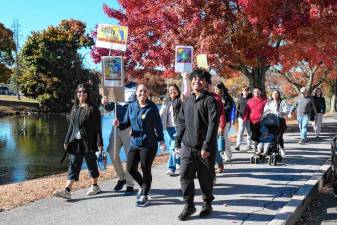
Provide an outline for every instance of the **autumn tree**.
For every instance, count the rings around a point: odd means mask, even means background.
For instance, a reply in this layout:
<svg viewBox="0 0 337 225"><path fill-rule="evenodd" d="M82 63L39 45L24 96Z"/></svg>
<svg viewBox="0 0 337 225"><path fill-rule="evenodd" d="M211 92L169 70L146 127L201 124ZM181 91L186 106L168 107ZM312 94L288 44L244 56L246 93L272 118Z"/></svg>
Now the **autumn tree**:
<svg viewBox="0 0 337 225"><path fill-rule="evenodd" d="M97 101L98 95L98 91L99 75L95 72L84 68L82 56L78 52L79 48L89 47L93 44L93 40L85 33L86 26L82 22L75 20L62 20L58 26L50 26L42 31L34 32L29 36L20 53L22 68L22 74L20 77L21 90L27 96L35 98L46 108L53 111L64 111L69 110L72 104L71 100L74 98L74 92L77 85L81 83L90 83Z"/></svg>
<svg viewBox="0 0 337 225"><path fill-rule="evenodd" d="M12 51L16 50L15 49L15 43L13 37L13 32L7 28L1 23L0 24L0 82L7 82L12 72L8 66L12 65L14 61L12 54Z"/></svg>
<svg viewBox="0 0 337 225"><path fill-rule="evenodd" d="M164 70L163 77L174 73L174 50L176 45L190 45L194 47L195 53L207 53L211 68L223 76L239 71L248 78L250 86L260 86L263 90L265 87L265 73L273 66L278 64L280 60L280 48L292 45L295 49L300 39L296 39L296 33L301 29L305 31L312 21L311 15L317 13L317 8L327 11L335 9L336 5L335 1L327 0L288 0L282 1L260 0L214 0L208 1L184 0L145 0L139 1L119 0L121 9L114 9L104 5L104 12L110 17L117 20L122 25L129 27L129 33L128 50L124 55L131 67L137 67L139 73L154 70L159 67ZM102 55L107 55L109 51L105 49L93 48L92 55L95 62L99 62Z"/></svg>

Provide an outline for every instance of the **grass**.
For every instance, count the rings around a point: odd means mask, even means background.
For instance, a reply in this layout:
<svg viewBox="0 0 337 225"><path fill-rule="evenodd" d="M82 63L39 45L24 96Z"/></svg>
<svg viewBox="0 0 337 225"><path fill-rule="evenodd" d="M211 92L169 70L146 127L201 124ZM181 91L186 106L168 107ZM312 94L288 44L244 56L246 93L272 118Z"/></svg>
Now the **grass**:
<svg viewBox="0 0 337 225"><path fill-rule="evenodd" d="M0 100L4 101L19 102L35 103L39 103L37 101L31 98L26 97L24 96L20 96L20 100L18 100L17 96L9 95L0 95Z"/></svg>

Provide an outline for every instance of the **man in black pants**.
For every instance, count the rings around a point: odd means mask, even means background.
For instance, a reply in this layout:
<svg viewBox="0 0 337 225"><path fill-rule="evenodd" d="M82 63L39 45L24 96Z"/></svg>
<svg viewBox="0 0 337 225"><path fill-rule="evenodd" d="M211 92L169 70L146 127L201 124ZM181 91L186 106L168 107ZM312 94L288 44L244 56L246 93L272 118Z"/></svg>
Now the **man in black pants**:
<svg viewBox="0 0 337 225"><path fill-rule="evenodd" d="M219 122L219 117L217 107L217 103L214 97L206 91L207 84L210 83L211 75L206 70L197 69L192 72L190 76L193 93L184 102L179 115L177 122L176 151L180 151L181 155L181 175L180 179L185 207L178 217L179 220L187 220L196 210L194 203L195 188L194 183L194 179L196 172L199 181L203 197L203 205L199 216L204 217L212 213L212 208L211 203L214 199L213 192L214 169L217 133Z"/></svg>

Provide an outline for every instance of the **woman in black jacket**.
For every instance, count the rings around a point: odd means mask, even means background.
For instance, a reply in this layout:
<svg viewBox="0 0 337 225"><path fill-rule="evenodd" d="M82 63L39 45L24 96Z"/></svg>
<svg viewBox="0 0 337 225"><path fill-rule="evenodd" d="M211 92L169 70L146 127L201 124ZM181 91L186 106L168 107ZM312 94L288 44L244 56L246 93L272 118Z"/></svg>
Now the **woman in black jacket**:
<svg viewBox="0 0 337 225"><path fill-rule="evenodd" d="M319 88L318 87L315 91L315 95L313 97L317 113L317 117L316 115L314 122L313 120L313 126L315 133L316 138L319 138L321 131L321 126L323 118L323 116L326 110L326 104L325 99L322 95L322 90Z"/></svg>
<svg viewBox="0 0 337 225"><path fill-rule="evenodd" d="M69 163L67 179L65 188L54 192L54 196L68 199L72 198L70 192L74 182L78 181L82 163L84 158L85 158L92 184L87 194L90 195L94 195L100 192L100 188L97 184L99 173L97 165L95 152L103 150L103 144L101 128L101 116L99 110L92 104L91 95L87 86L81 83L76 89L75 100L70 116L70 122L64 143L64 148L69 154Z"/></svg>

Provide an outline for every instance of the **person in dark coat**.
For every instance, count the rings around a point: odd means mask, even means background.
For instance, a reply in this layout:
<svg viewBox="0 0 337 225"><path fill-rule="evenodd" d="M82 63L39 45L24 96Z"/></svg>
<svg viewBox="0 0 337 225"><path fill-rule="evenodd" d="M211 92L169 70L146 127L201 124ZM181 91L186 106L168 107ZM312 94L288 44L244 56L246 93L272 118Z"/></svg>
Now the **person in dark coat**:
<svg viewBox="0 0 337 225"><path fill-rule="evenodd" d="M88 86L84 84L79 84L76 90L74 105L73 105L70 116L70 122L64 143L64 148L69 154L69 165L66 185L64 189L55 191L53 196L69 199L71 198L71 189L74 182L78 181L82 163L84 158L86 162L91 180L92 185L87 193L89 195L94 195L100 192L100 188L97 184L97 180L99 176L98 166L96 160L97 158L95 154L98 151L103 151L103 142L101 128L101 116L98 108L93 105Z"/></svg>
<svg viewBox="0 0 337 225"><path fill-rule="evenodd" d="M319 88L318 87L315 91L315 95L313 97L317 113L316 117L314 117L313 126L315 133L316 138L319 138L321 131L321 127L323 119L323 115L325 114L326 110L326 104L325 99L322 95L322 90Z"/></svg>
<svg viewBox="0 0 337 225"><path fill-rule="evenodd" d="M195 189L194 182L195 175L197 175L202 193L203 203L199 216L204 217L212 213L212 208L211 203L214 199L213 192L214 171L217 134L219 123L219 114L216 99L205 89L210 82L211 76L206 70L196 69L190 74L190 78L193 92L183 103L177 122L176 151L180 152L181 158L180 179L182 190L182 195L186 205L178 217L179 220L187 220L196 210L194 202Z"/></svg>

